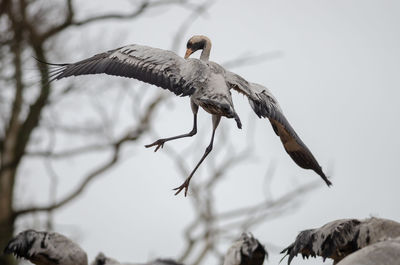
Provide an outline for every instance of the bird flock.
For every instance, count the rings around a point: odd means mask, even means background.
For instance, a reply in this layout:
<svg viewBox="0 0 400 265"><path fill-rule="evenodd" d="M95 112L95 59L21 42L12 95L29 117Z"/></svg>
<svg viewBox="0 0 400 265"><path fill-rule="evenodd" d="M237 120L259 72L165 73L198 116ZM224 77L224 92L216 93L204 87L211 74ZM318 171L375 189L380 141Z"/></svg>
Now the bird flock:
<svg viewBox="0 0 400 265"><path fill-rule="evenodd" d="M333 265L400 265L400 223L386 219L372 217L364 220L352 219L346 219L336 220L326 224L319 228L306 230L299 233L294 242L281 251L283 255L282 260L288 256L288 265L290 265L294 257L301 253L303 258L320 257L333 260ZM26 259L37 265L88 265L87 254L80 246L65 236L54 232L40 232L33 230L27 230L20 233L11 240L5 248L4 253L13 254L17 257ZM226 252L223 265L262 265L268 254L264 246L250 233L243 233ZM146 263L123 263L99 253L91 265L184 265L171 259L159 259Z"/></svg>
<svg viewBox="0 0 400 265"><path fill-rule="evenodd" d="M8 243L4 251L7 254L13 254L17 257L24 258L37 265L88 265L87 253L77 244L65 236L54 232L41 232L33 230L27 230L20 233ZM237 241L230 247L225 256L224 265L259 265L263 264L264 260L268 255L263 245L249 233L243 233ZM112 258L105 256L101 251L90 265L184 265L171 259L159 259L146 263L122 263Z"/></svg>
<svg viewBox="0 0 400 265"><path fill-rule="evenodd" d="M185 181L175 189L177 194L184 190L184 195L187 195L190 182L194 174L213 148L215 133L222 117L234 119L238 128L242 129L242 122L234 107L231 94L232 89L246 96L252 109L259 118L267 118L276 134L280 139L285 150L295 163L302 168L314 170L328 186L332 185L314 156L289 123L276 99L266 87L253 83L209 60L212 42L206 36L193 36L187 43L186 53L183 58L170 51L135 44L104 52L78 62L67 64L52 64L43 62L51 66L51 81L73 76L105 73L111 75L132 78L169 90L178 96L189 96L191 109L193 114L193 126L190 132L176 136L159 139L145 146L146 148L155 147L155 152L164 147L165 142L193 136L197 133L197 114L200 107L212 116L212 132L210 142L201 158ZM294 242L282 250L283 257L281 261L286 258L289 265L298 254L305 258L320 256L323 260L332 259L334 264L345 265L371 265L375 264L400 265L400 224L391 220L372 217L364 220L352 219L335 220L319 228L306 230L299 233ZM65 236L54 232L27 230L15 236L4 249L4 254L12 254L19 258L24 258L37 265L88 265L87 254L80 246ZM226 252L223 265L261 265L268 256L266 249L251 233L243 233ZM132 265L140 263L122 263L100 252L91 265ZM184 265L171 259L158 259L141 265ZM196 50L201 50L200 59L189 58Z"/></svg>

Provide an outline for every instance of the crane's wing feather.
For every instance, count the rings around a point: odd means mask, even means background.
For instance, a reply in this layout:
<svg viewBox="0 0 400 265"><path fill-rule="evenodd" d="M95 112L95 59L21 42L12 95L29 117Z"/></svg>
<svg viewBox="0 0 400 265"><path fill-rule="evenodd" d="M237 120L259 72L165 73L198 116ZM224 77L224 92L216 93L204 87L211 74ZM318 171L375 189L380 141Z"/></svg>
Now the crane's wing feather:
<svg viewBox="0 0 400 265"><path fill-rule="evenodd" d="M277 101L270 91L264 86L254 83L250 83L240 76L232 72L226 71L225 76L228 85L235 90L247 96L250 104L254 111L260 118L263 117L268 118L275 132L280 138L286 151L295 162L299 166L306 169L311 169L321 176L328 186L332 183L328 180L317 161L309 149L303 142L292 127L284 115Z"/></svg>
<svg viewBox="0 0 400 265"><path fill-rule="evenodd" d="M170 51L134 44L98 54L84 60L69 64L49 64L54 66L51 73L51 81L61 79L65 77L92 74L98 74L103 73L111 75L132 78L167 89L178 95L182 96L191 95L195 89L190 79L190 77L184 74L189 62Z"/></svg>
<svg viewBox="0 0 400 265"><path fill-rule="evenodd" d="M355 251L359 248L356 243L358 235L360 221L353 219L342 219L333 221L317 229L311 229L300 232L295 241L281 252L289 255L288 264L290 264L294 257L300 254L305 258L310 256L312 257L321 256L323 259L330 258L335 260L340 259L349 254Z"/></svg>
<svg viewBox="0 0 400 265"><path fill-rule="evenodd" d="M294 257L300 254L304 257L310 257L321 256L323 259L330 258L337 262L352 253L367 246L391 237L396 237L400 236L400 223L386 219L372 217L364 220L352 219L341 219L330 222L319 228L307 230L300 232L295 241L281 252L287 254L284 256L289 256L288 261L289 265Z"/></svg>

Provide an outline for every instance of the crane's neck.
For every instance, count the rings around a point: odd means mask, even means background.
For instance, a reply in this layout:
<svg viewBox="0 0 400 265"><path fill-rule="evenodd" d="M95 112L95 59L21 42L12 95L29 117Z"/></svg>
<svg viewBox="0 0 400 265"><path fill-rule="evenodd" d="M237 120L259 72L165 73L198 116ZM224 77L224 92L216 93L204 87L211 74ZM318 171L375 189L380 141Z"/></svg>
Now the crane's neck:
<svg viewBox="0 0 400 265"><path fill-rule="evenodd" d="M211 48L211 41L208 39L207 38L201 54L200 56L200 60L207 61L209 60Z"/></svg>

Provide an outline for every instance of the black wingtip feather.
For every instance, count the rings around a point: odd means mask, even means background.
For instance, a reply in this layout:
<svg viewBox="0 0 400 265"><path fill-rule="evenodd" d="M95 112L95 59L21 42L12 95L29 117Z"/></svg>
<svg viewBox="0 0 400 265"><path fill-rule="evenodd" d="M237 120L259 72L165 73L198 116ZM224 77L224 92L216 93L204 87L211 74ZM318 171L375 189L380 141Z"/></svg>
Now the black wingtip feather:
<svg viewBox="0 0 400 265"><path fill-rule="evenodd" d="M37 58L38 57L32 56L35 60L43 64L53 66L66 66L70 64L66 63L59 64L46 62L42 60Z"/></svg>
<svg viewBox="0 0 400 265"><path fill-rule="evenodd" d="M4 249L3 252L5 254L12 254L13 252L10 246L10 242L11 243L10 241Z"/></svg>
<svg viewBox="0 0 400 265"><path fill-rule="evenodd" d="M333 185L332 183L324 173L325 172L323 172L321 167L318 168L320 169L315 170L314 168L314 171L319 175L320 175L323 180L324 180L328 187L332 187Z"/></svg>

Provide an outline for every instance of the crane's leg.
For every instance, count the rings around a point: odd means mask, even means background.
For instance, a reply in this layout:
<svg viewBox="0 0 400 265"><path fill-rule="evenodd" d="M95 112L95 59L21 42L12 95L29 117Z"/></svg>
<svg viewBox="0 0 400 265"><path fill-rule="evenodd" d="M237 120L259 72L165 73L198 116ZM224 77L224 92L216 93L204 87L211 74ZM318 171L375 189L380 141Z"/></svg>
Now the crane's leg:
<svg viewBox="0 0 400 265"><path fill-rule="evenodd" d="M193 126L192 130L188 133L172 137L167 138L163 138L156 141L151 144L145 145L146 149L147 148L154 146L157 146L154 151L155 153L159 148L163 148L165 142L177 139L186 137L190 137L194 136L197 132L197 115L199 107L197 104L195 104L191 99L191 107L193 114Z"/></svg>
<svg viewBox="0 0 400 265"><path fill-rule="evenodd" d="M221 118L222 117L218 115L214 115L212 116L212 120L213 128L212 135L210 143L206 149L205 152L200 160L189 176L182 185L174 189L175 190L177 190L178 191L174 194L176 195L180 193L184 188L185 190L185 196L187 196L187 193L190 181L196 171L199 167L203 161L212 150L213 146L214 137L216 129L218 126Z"/></svg>

